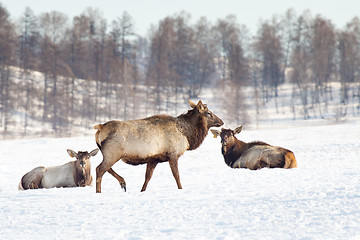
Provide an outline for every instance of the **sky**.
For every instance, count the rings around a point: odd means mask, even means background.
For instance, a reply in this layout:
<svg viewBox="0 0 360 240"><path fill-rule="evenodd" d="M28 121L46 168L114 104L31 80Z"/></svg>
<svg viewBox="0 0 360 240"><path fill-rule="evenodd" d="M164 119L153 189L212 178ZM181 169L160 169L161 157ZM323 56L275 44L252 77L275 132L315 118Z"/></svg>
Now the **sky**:
<svg viewBox="0 0 360 240"><path fill-rule="evenodd" d="M197 21L204 15L210 22L214 23L219 19L224 18L228 15L232 14L236 16L238 23L246 25L252 33L256 33L260 21L270 19L276 14L283 15L288 8L293 8L298 16L308 9L311 13L313 17L319 14L331 20L337 28L342 28L354 17L360 15L360 0L270 0L223 0L219 1L209 0L63 0L59 1L49 0L0 0L0 2L9 11L10 15L13 19L18 19L24 12L26 6L30 7L36 15L45 12L49 12L55 10L66 14L71 19L75 16L80 15L87 7L98 8L109 23L121 16L124 11L128 12L135 22L135 31L142 36L146 35L152 24L156 25L161 19L184 11L191 14L192 23Z"/></svg>

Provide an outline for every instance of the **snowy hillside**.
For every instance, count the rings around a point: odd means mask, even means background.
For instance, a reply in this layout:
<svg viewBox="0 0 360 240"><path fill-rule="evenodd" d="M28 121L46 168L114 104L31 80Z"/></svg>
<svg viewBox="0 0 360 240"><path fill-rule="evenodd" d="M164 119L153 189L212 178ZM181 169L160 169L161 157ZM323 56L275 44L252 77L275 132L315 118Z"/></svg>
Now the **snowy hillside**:
<svg viewBox="0 0 360 240"><path fill-rule="evenodd" d="M73 87L67 78L58 78L69 95L64 97L56 109L59 119L52 117L53 111L44 116L44 88L45 84L43 74L38 71L31 74L32 83L37 90L32 99L33 104L29 104L31 110L26 111L20 103L14 104L13 109L6 114L0 112L0 139L12 139L46 137L64 137L89 136L93 134L93 125L115 119L124 120L123 111L127 109L128 114L126 119L142 118L160 113L176 116L187 111L189 106L187 101L188 95L184 92L178 96L163 93L158 106L155 97L153 86L137 85L132 86L133 94L127 101L127 107L124 108L124 99L118 96L123 91L120 84L109 86L89 80L74 79ZM238 124L243 124L249 129L259 129L270 126L275 126L279 124L289 126L302 126L310 124L315 124L319 125L349 121L359 119L360 113L360 86L356 83L349 83L347 87L348 100L342 103L342 85L338 82L332 82L328 84L328 92L319 97L319 103L313 102L313 85L309 84L307 87L305 104L301 96L300 91L296 85L287 82L278 86L278 97L273 97L270 90L268 98L260 87L256 90L253 86L245 86L241 88L240 100L231 95L231 86L222 87L208 86L204 87L198 97L217 115L223 119L227 126L234 127ZM19 68L12 67L13 75L12 80L16 87L14 88L26 89L25 81L21 76ZM12 98L24 102L26 98L25 93L19 94L14 92ZM69 88L73 88L73 93L79 93L72 96ZM102 92L98 89L108 89L108 93ZM192 100L198 102L197 98ZM53 106L48 108L54 110Z"/></svg>
<svg viewBox="0 0 360 240"><path fill-rule="evenodd" d="M95 186L82 188L17 191L17 187L22 175L39 165L49 166L59 165L71 160L66 151L67 147L76 150L91 150L96 148L93 136L77 138L20 140L0 141L0 239L360 239L360 121L352 121L338 125L313 126L308 120L308 126L285 127L283 124L257 130L244 129L237 137L245 141L262 140L274 145L286 147L294 152L298 162L298 168L289 170L279 169L265 169L254 171L243 169L232 169L225 165L220 150L220 140L213 138L209 135L199 149L184 154L179 160L179 168L183 189L178 191L168 163L159 163L145 193L139 193L144 180L145 166L130 166L120 161L114 166L114 170L124 177L127 183L127 193L123 192L118 183L110 174L104 174L102 194L95 194ZM92 173L95 178L95 169L103 157L99 154L92 159Z"/></svg>

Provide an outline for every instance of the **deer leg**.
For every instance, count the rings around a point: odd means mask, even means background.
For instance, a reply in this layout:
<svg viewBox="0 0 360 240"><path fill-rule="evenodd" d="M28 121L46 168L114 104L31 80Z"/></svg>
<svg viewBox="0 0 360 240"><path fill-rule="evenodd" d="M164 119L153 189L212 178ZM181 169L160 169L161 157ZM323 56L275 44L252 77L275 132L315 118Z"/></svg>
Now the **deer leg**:
<svg viewBox="0 0 360 240"><path fill-rule="evenodd" d="M102 177L105 172L106 171L102 170L101 166L103 165L101 163L96 169L96 193L101 193L101 185Z"/></svg>
<svg viewBox="0 0 360 240"><path fill-rule="evenodd" d="M108 164L104 159L101 163L96 169L96 191L97 193L101 193L101 184L102 178L105 172L109 170L112 166L114 164Z"/></svg>
<svg viewBox="0 0 360 240"><path fill-rule="evenodd" d="M120 184L121 188L123 188L126 193L126 183L124 179L125 178L123 178L119 175L111 168L107 171L118 180Z"/></svg>
<svg viewBox="0 0 360 240"><path fill-rule="evenodd" d="M152 176L154 170L158 163L159 162L148 162L147 165L145 176L145 181L141 190L141 192L145 191L147 187L148 183L150 180Z"/></svg>
<svg viewBox="0 0 360 240"><path fill-rule="evenodd" d="M178 188L178 189L182 189L182 188L179 175L178 166L178 159L170 159L169 162L172 173L176 181Z"/></svg>

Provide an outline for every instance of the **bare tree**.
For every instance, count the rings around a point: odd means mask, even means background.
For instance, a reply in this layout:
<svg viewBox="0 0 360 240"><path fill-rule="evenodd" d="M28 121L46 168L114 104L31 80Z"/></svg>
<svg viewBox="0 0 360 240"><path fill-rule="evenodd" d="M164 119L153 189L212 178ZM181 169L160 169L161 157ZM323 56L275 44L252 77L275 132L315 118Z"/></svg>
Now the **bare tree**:
<svg viewBox="0 0 360 240"><path fill-rule="evenodd" d="M174 68L171 63L174 58L174 49L174 45L176 37L175 26L175 22L173 18L167 17L159 23L158 29L154 32L151 38L150 49L150 55L148 59L148 75L149 81L154 87L154 95L155 93L154 106L156 107L155 112L160 113L162 110L161 106L163 99L162 92L166 93L166 98L165 102L169 101L171 85L173 83L170 81L173 77L174 72Z"/></svg>
<svg viewBox="0 0 360 240"><path fill-rule="evenodd" d="M190 63L191 75L189 78L189 81L186 85L189 93L188 97L193 98L193 97L197 98L201 92L204 86L210 84L215 74L215 64L214 59L216 55L216 43L212 37L211 29L211 25L206 18L203 17L198 21L194 27L195 34L193 44L192 42L191 51L192 55Z"/></svg>
<svg viewBox="0 0 360 240"><path fill-rule="evenodd" d="M280 22L274 17L270 22L266 22L262 23L258 32L256 47L256 50L259 51L260 59L262 66L262 79L263 95L267 103L269 97L274 96L276 101L276 99L278 96L278 87L283 81L282 73L283 49L280 30L281 28ZM269 93L268 88L270 88L272 93Z"/></svg>
<svg viewBox="0 0 360 240"><path fill-rule="evenodd" d="M52 127L56 134L59 130L59 118L62 117L59 111L60 102L57 96L58 92L58 84L57 82L59 73L61 73L61 68L64 68L63 60L61 57L60 43L62 42L66 28L67 17L63 14L59 12L54 11L50 13L45 13L40 16L40 24L42 28L41 52L42 60L42 68L44 75L45 80L44 93L44 106L43 119L47 120L49 114L47 104L51 104L51 117ZM48 89L49 85L48 78L52 79L52 89L50 97L48 95ZM50 99L52 101L47 101Z"/></svg>
<svg viewBox="0 0 360 240"><path fill-rule="evenodd" d="M295 104L295 98L297 94L296 90L298 90L298 94L300 98L303 109L303 118L307 119L310 117L308 109L308 93L310 85L311 77L312 73L310 69L311 58L310 47L311 38L310 37L310 24L311 24L309 16L307 12L306 12L297 19L296 28L294 36L294 49L291 55L291 66L293 67L293 71L291 77L291 81L298 87L293 89L293 104ZM295 116L295 107L293 107L294 111L294 118Z"/></svg>
<svg viewBox="0 0 360 240"><path fill-rule="evenodd" d="M346 28L338 33L338 37L339 63L338 62L341 87L341 100L342 107L337 114L341 116L345 116L347 112L347 106L350 100L350 88L349 84L360 83L359 79L360 75L360 51L359 47L360 41L360 21L358 18L354 18L352 21L347 24ZM357 96L359 92L353 91L353 96ZM354 108L353 110L354 115L359 114Z"/></svg>
<svg viewBox="0 0 360 240"><path fill-rule="evenodd" d="M34 117L32 108L34 100L34 96L36 95L36 89L33 83L32 75L32 71L37 68L37 62L38 57L37 57L39 38L38 26L37 19L31 9L27 7L22 18L20 22L19 47L19 55L21 74L22 74L21 78L25 80L24 83L25 84L24 89L21 89L25 92L23 108L24 106L24 133L26 136L28 124L28 120L29 116Z"/></svg>
<svg viewBox="0 0 360 240"><path fill-rule="evenodd" d="M82 58L81 64L85 70L87 74L84 74L86 80L90 82L90 80L95 81L95 90L90 83L86 85L87 91L94 93L93 95L90 95L86 101L89 105L83 107L87 109L91 109L91 111L84 112L89 119L97 120L99 113L101 90L100 86L102 81L103 73L103 64L105 51L106 37L106 20L102 16L99 10L91 8L87 8L81 15L80 27L86 31L81 33L84 37L80 40L83 47L84 51L81 52Z"/></svg>
<svg viewBox="0 0 360 240"><path fill-rule="evenodd" d="M330 21L325 19L318 15L313 22L313 25L311 35L311 45L310 47L312 56L311 58L312 80L313 83L312 100L314 107L314 114L316 105L320 115L323 119L324 114L327 110L328 94L331 94L329 83L328 85L331 76L334 72L334 60L336 44L335 37L335 30L333 25ZM321 106L320 102L323 102L325 106Z"/></svg>
<svg viewBox="0 0 360 240"><path fill-rule="evenodd" d="M120 81L122 88L121 94L119 96L123 101L123 118L125 121L128 117L128 94L129 86L131 85L130 78L128 74L132 66L130 60L132 50L132 46L130 38L134 35L134 22L131 16L125 11L117 20L112 22L113 30L113 34L114 48L115 54L119 59L120 77Z"/></svg>
<svg viewBox="0 0 360 240"><path fill-rule="evenodd" d="M294 10L292 9L288 9L283 17L281 24L282 26L280 30L281 30L282 41L283 51L283 56L282 71L281 75L282 79L281 82L285 82L286 80L286 72L289 67L290 63L290 61L291 53L294 47L294 40L296 28L296 14Z"/></svg>
<svg viewBox="0 0 360 240"><path fill-rule="evenodd" d="M12 118L11 116L13 101L13 95L11 92L11 87L12 83L11 78L11 70L9 66L14 63L14 58L13 60L15 46L14 45L16 41L15 36L14 26L9 18L9 14L5 8L0 4L0 126L3 128L2 133L4 140L8 134L8 128L11 123Z"/></svg>
<svg viewBox="0 0 360 240"><path fill-rule="evenodd" d="M236 23L236 18L231 15L224 19L218 21L214 29L214 33L218 41L220 47L220 51L217 58L221 66L222 86L224 98L223 101L223 106L226 111L227 115L229 121L247 123L247 117L245 99L242 89L249 81L248 62L245 57L242 45L242 39L245 39L244 35L247 31Z"/></svg>
<svg viewBox="0 0 360 240"><path fill-rule="evenodd" d="M132 45L132 50L129 59L132 67L129 76L132 81L132 85L129 89L131 96L128 97L131 99L132 109L132 114L131 118L133 119L138 118L140 114L143 107L142 105L145 101L144 90L141 86L145 84L144 75L143 69L145 69L144 62L145 61L144 54L146 53L147 43L146 39L142 38L141 36L137 36L136 42L135 40Z"/></svg>

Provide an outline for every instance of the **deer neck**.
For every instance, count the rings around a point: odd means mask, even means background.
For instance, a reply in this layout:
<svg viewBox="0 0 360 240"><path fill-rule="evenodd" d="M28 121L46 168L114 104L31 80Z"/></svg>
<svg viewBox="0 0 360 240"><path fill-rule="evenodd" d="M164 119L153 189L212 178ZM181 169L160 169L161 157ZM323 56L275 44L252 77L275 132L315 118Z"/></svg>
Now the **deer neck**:
<svg viewBox="0 0 360 240"><path fill-rule="evenodd" d="M193 150L199 147L207 135L209 129L208 128L207 124L206 119L199 114L199 113L194 110L189 110L188 113L181 115L177 117L177 127L182 134L187 138L189 145L188 151L189 150Z"/></svg>
<svg viewBox="0 0 360 240"><path fill-rule="evenodd" d="M222 151L224 158L225 163L229 166L232 167L233 163L240 158L246 148L246 143L243 142L235 138L235 142L228 148L226 152Z"/></svg>

